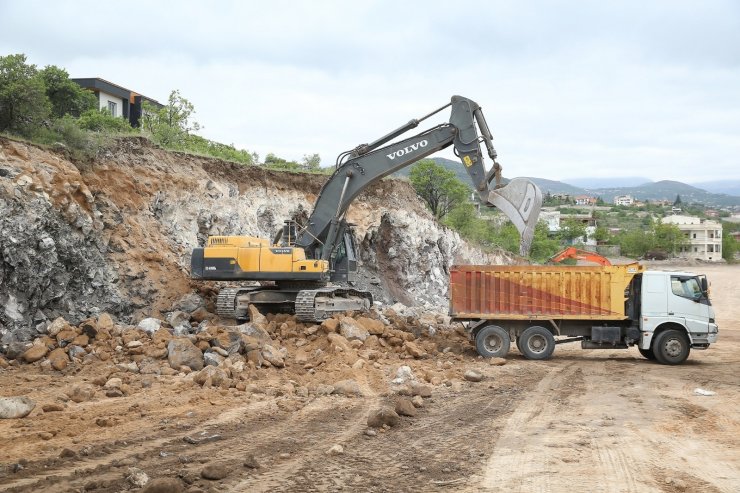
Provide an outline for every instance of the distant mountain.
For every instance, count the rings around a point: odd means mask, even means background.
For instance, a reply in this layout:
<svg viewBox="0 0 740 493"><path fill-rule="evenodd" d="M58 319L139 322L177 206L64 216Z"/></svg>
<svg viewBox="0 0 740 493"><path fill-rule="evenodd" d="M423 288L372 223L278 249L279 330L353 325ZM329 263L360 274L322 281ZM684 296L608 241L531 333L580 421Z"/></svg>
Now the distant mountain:
<svg viewBox="0 0 740 493"><path fill-rule="evenodd" d="M715 193L721 193L734 196L740 196L740 180L736 180L730 179L731 180L713 181L694 183L693 185L699 188Z"/></svg>
<svg viewBox="0 0 740 493"><path fill-rule="evenodd" d="M571 195L588 195L600 197L606 202L611 203L616 195L629 195L640 200L668 200L673 201L679 194L684 203L698 202L708 206L720 207L731 206L740 206L740 196L731 195L723 193L713 193L701 188L676 181L665 180L651 183L649 179L637 177L606 179L602 180L612 185L601 187L582 187L558 181L534 177L528 177L545 193L565 193ZM438 164L454 172L459 179L465 184L472 185L470 178L461 162L443 158L431 158ZM740 189L740 180L730 180L726 182L712 182L718 185L724 184L730 187L734 184ZM635 182L642 180L641 184L630 186L616 186L615 183L622 183L622 180ZM397 172L396 176L408 176L412 167L407 167ZM585 179L596 183L602 179ZM504 177L504 183L509 181Z"/></svg>
<svg viewBox="0 0 740 493"><path fill-rule="evenodd" d="M582 178L568 178L564 180L569 184L586 189L594 189L620 187L632 187L647 184L653 181L644 177L612 177L608 178L586 177Z"/></svg>

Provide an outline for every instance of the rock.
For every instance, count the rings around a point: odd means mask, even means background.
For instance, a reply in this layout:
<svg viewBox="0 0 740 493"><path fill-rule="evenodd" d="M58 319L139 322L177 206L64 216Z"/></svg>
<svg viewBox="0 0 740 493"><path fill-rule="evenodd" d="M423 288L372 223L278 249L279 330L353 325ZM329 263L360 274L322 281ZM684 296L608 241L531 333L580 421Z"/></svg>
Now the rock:
<svg viewBox="0 0 740 493"><path fill-rule="evenodd" d="M219 366L225 359L225 357L218 353L214 351L206 351L203 355L205 366Z"/></svg>
<svg viewBox="0 0 740 493"><path fill-rule="evenodd" d="M67 354L63 348L57 348L48 353L48 359L53 369L60 371L64 370L68 366L69 358Z"/></svg>
<svg viewBox="0 0 740 493"><path fill-rule="evenodd" d="M193 377L193 382L199 385L203 386L208 382L210 386L219 387L227 377L227 375L225 371L214 366L206 366Z"/></svg>
<svg viewBox="0 0 740 493"><path fill-rule="evenodd" d="M150 335L154 334L160 328L161 324L161 320L154 318L146 318L141 320L137 326L137 328L145 332Z"/></svg>
<svg viewBox="0 0 740 493"><path fill-rule="evenodd" d="M113 398L123 397L124 393L122 389L118 388L112 388L114 389L109 389L105 391L105 393L106 397Z"/></svg>
<svg viewBox="0 0 740 493"><path fill-rule="evenodd" d="M254 324L261 326L267 326L268 322L267 318L259 312L259 311L254 305L250 304L248 307L249 321Z"/></svg>
<svg viewBox="0 0 740 493"><path fill-rule="evenodd" d="M182 366L186 366L197 371L201 370L204 366L203 353L186 338L177 338L171 340L168 344L168 361L171 367L177 370Z"/></svg>
<svg viewBox="0 0 740 493"><path fill-rule="evenodd" d="M72 388L67 394L70 399L71 400L76 403L84 402L90 400L94 396L95 392L92 387L88 386L77 385Z"/></svg>
<svg viewBox="0 0 740 493"><path fill-rule="evenodd" d="M176 309L191 313L201 307L205 306L205 301L198 295L194 293L189 293L180 298L174 305Z"/></svg>
<svg viewBox="0 0 740 493"><path fill-rule="evenodd" d="M415 358L421 358L426 356L426 352L414 343L409 341L404 342L405 349L408 354Z"/></svg>
<svg viewBox="0 0 740 493"><path fill-rule="evenodd" d="M494 366L501 366L506 365L507 361L505 358L495 357L489 359L489 365Z"/></svg>
<svg viewBox="0 0 740 493"><path fill-rule="evenodd" d="M178 478L156 478L147 483L145 487L141 491L141 493L182 493L184 490L184 485Z"/></svg>
<svg viewBox="0 0 740 493"><path fill-rule="evenodd" d="M249 322L236 326L236 328L240 333L245 335L256 339L261 342L271 342L271 338L269 333L263 328L255 324Z"/></svg>
<svg viewBox="0 0 740 493"><path fill-rule="evenodd" d="M479 382L483 379L483 375L480 373L476 371L472 370L468 370L464 373L463 378L466 380L472 382Z"/></svg>
<svg viewBox="0 0 740 493"><path fill-rule="evenodd" d="M385 325L382 321L373 319L366 317L360 317L357 319L357 323L367 330L371 335L382 335L385 330Z"/></svg>
<svg viewBox="0 0 740 493"><path fill-rule="evenodd" d="M114 322L111 316L106 312L102 312L98 317L96 323L98 330L105 330L109 331L114 327Z"/></svg>
<svg viewBox="0 0 740 493"><path fill-rule="evenodd" d="M184 324L189 325L190 321L190 312L186 312L181 310L176 310L171 312L167 316L167 321L172 327L176 327Z"/></svg>
<svg viewBox="0 0 740 493"><path fill-rule="evenodd" d="M21 355L21 359L27 363L32 363L37 361L43 358L48 352L48 348L43 344L39 343L35 343Z"/></svg>
<svg viewBox="0 0 740 493"><path fill-rule="evenodd" d="M330 333L337 332L337 330L339 326L339 321L335 319L330 319L325 320L321 323L321 327L325 332Z"/></svg>
<svg viewBox="0 0 740 493"><path fill-rule="evenodd" d="M316 395L320 396L325 395L330 395L334 391L334 387L330 385L322 384L318 384L316 387L315 391Z"/></svg>
<svg viewBox="0 0 740 493"><path fill-rule="evenodd" d="M361 390L358 384L355 380L343 380L334 384L332 394L342 395L348 397L358 396L362 396Z"/></svg>
<svg viewBox="0 0 740 493"><path fill-rule="evenodd" d="M365 341L369 337L370 333L361 325L351 317L343 317L340 322L340 333L348 340L354 340Z"/></svg>
<svg viewBox="0 0 740 493"><path fill-rule="evenodd" d="M399 415L393 410L389 408L381 408L370 413L367 422L368 427L375 428L379 428L385 425L392 427L397 425L400 419Z"/></svg>
<svg viewBox="0 0 740 493"><path fill-rule="evenodd" d="M60 452L59 457L62 458L69 458L76 457L77 453L69 448L65 448Z"/></svg>
<svg viewBox="0 0 740 493"><path fill-rule="evenodd" d="M47 328L47 334L52 337L54 337L63 330L70 328L69 323L62 317L57 317Z"/></svg>
<svg viewBox="0 0 740 493"><path fill-rule="evenodd" d="M245 458L243 465L245 467L252 469L257 469L261 467L259 463L256 459L253 454L248 454Z"/></svg>
<svg viewBox="0 0 740 493"><path fill-rule="evenodd" d="M64 404L58 403L48 403L41 406L44 413L53 412L57 412L64 411L65 407Z"/></svg>
<svg viewBox="0 0 740 493"><path fill-rule="evenodd" d="M412 397L411 402L414 406L414 407L419 408L424 406L423 398L420 395L416 395Z"/></svg>
<svg viewBox="0 0 740 493"><path fill-rule="evenodd" d="M335 444L326 452L330 455L341 455L345 452L342 446L338 444Z"/></svg>
<svg viewBox="0 0 740 493"><path fill-rule="evenodd" d="M253 363L255 367L260 368L263 364L263 360L262 355L260 351L255 349L248 351L246 355L247 361Z"/></svg>
<svg viewBox="0 0 740 493"><path fill-rule="evenodd" d="M409 381L415 381L416 378L413 372L409 366L404 365L399 367L396 373L395 377L392 381L392 383L397 384L401 384L405 383Z"/></svg>
<svg viewBox="0 0 740 493"><path fill-rule="evenodd" d="M348 340L340 334L334 333L330 333L327 335L327 339L331 345L332 348L339 348L340 351L347 352L352 349L350 344Z"/></svg>
<svg viewBox="0 0 740 493"><path fill-rule="evenodd" d="M285 365L284 360L280 352L270 345L266 343L263 348L261 353L263 358L269 362L274 366L279 367L284 367Z"/></svg>
<svg viewBox="0 0 740 493"><path fill-rule="evenodd" d="M87 355L87 352L83 347L75 345L69 345L67 351L68 349L68 355L70 359L81 358Z"/></svg>
<svg viewBox="0 0 740 493"><path fill-rule="evenodd" d="M410 400L405 398L397 400L395 407L395 411L398 415L403 416L414 417L417 413L416 408Z"/></svg>
<svg viewBox="0 0 740 493"><path fill-rule="evenodd" d="M410 383L410 391L412 396L419 396L423 398L430 398L432 395L432 390L430 386L422 384L417 382Z"/></svg>
<svg viewBox="0 0 740 493"><path fill-rule="evenodd" d="M21 396L17 397L0 397L0 419L15 419L27 417L32 412L36 405L35 401L25 396Z"/></svg>
<svg viewBox="0 0 740 493"><path fill-rule="evenodd" d="M204 479L213 480L220 480L225 478L231 473L231 468L227 464L223 463L214 463L206 465L201 471L201 475Z"/></svg>
<svg viewBox="0 0 740 493"><path fill-rule="evenodd" d="M116 368L122 371L124 371L133 373L137 373L141 372L136 362L131 361L133 362L125 363L120 363L116 365Z"/></svg>
<svg viewBox="0 0 740 493"><path fill-rule="evenodd" d="M217 316L207 311L204 307L200 307L190 313L190 318L196 322L200 323L206 320L213 320Z"/></svg>
<svg viewBox="0 0 740 493"><path fill-rule="evenodd" d="M133 486L138 488L142 488L148 483L149 479L148 475L143 471L137 468L130 467L127 472L126 477L126 481Z"/></svg>
<svg viewBox="0 0 740 493"><path fill-rule="evenodd" d="M367 428L364 433L367 437L368 436L372 437L377 436L377 432L375 429L371 428Z"/></svg>
<svg viewBox="0 0 740 493"><path fill-rule="evenodd" d="M4 353L9 360L14 360L20 358L22 354L26 352L31 346L29 343L20 341L13 341L8 344L7 348Z"/></svg>
<svg viewBox="0 0 740 493"><path fill-rule="evenodd" d="M108 380L107 381L102 388L106 389L120 389L122 385L122 380L119 378L112 378Z"/></svg>

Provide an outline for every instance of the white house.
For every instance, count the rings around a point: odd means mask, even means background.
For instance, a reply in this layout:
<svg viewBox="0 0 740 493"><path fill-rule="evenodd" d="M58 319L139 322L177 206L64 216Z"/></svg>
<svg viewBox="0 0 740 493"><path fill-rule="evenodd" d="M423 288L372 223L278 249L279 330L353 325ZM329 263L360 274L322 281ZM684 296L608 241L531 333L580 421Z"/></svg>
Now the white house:
<svg viewBox="0 0 740 493"><path fill-rule="evenodd" d="M630 206L634 204L634 199L632 196L628 195L623 195L619 196L615 196L614 199L614 203L615 205Z"/></svg>
<svg viewBox="0 0 740 493"><path fill-rule="evenodd" d="M100 78L73 78L72 80L80 86L93 92L97 96L99 109L108 109L113 116L127 119L133 127L137 127L143 111L143 103L147 102L160 109L163 105L152 99L120 86Z"/></svg>
<svg viewBox="0 0 740 493"><path fill-rule="evenodd" d="M719 221L703 220L697 217L677 215L667 216L661 221L665 224L674 224L684 233L690 244L682 250L682 253L690 257L710 261L718 261L722 259L722 225Z"/></svg>

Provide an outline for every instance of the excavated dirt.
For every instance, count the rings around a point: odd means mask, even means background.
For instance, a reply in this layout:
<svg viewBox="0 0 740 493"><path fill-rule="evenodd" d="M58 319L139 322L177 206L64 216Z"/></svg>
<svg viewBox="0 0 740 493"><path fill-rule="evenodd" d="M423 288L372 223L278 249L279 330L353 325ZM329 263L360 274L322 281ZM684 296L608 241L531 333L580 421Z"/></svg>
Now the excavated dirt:
<svg viewBox="0 0 740 493"><path fill-rule="evenodd" d="M559 346L552 360L541 362L524 360L514 348L502 367L479 359L458 329L431 315L405 317L388 312L381 336L344 344L330 328L295 325L280 316L265 324L274 345L284 348L284 366L232 368L229 386L198 385L192 373L169 371L165 359L156 360L159 373L132 373L114 365L145 361L124 348L106 362L90 356L60 372L45 369L44 361L0 369L1 395L26 395L38 403L28 418L0 421L0 491L134 491L131 467L144 472L150 480L169 477L184 491L485 491L734 492L740 479L740 392L737 375L740 344L740 310L736 302L740 267L702 266L712 281L713 300L720 326L720 341L706 351L693 351L686 365L667 367L642 359L636 350L584 351L570 345ZM400 416L397 426L368 430L368 419L378 407L392 406L407 393L422 392L431 391L413 417ZM400 366L408 365L421 385L392 384ZM120 377L123 396L107 397L103 382ZM469 382L462 377L470 369L482 374L482 382ZM146 348L156 347L149 336L130 334ZM694 394L697 387L716 393L708 397ZM79 386L92 388L92 395L72 391ZM398 344L402 331L414 346Z"/></svg>

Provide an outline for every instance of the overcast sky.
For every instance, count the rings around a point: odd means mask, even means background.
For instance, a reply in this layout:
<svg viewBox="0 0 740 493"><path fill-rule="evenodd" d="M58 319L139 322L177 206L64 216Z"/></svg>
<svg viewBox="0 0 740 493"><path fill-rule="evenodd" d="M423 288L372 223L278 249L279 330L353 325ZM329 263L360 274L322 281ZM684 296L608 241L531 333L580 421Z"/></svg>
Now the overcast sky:
<svg viewBox="0 0 740 493"><path fill-rule="evenodd" d="M324 165L332 165L338 153L375 138L448 102L455 93L476 100L484 109L506 175L551 178L631 176L692 182L740 177L740 1L530 1L379 1L141 2L0 0L0 54L25 53L32 64L62 66L74 77L100 77L163 102L174 88L194 103L203 136L265 155L270 152L292 160L317 151Z"/></svg>

